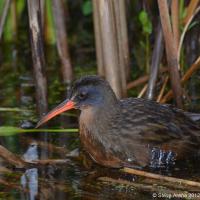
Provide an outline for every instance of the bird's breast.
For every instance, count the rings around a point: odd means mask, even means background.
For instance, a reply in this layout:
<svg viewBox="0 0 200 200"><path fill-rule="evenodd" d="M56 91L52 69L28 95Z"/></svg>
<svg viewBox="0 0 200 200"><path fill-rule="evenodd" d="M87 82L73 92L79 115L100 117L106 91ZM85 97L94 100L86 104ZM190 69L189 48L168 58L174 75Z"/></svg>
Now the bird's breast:
<svg viewBox="0 0 200 200"><path fill-rule="evenodd" d="M122 167L122 163L121 160L108 152L104 146L93 133L89 130L85 124L80 122L80 139L84 149L88 152L93 161L99 164L104 166L117 168Z"/></svg>

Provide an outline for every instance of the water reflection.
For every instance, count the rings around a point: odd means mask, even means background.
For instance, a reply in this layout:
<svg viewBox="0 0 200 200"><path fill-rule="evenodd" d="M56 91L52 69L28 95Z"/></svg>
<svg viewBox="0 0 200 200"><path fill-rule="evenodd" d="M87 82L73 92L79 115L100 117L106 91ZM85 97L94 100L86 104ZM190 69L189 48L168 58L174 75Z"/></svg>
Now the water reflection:
<svg viewBox="0 0 200 200"><path fill-rule="evenodd" d="M35 198L38 194L38 169L36 168L33 168L26 170L24 174L21 177L21 184L24 190L27 190L28 188L28 193L23 193L21 197L21 199L27 199L34 200ZM29 161L37 160L38 158L38 146L36 142L32 142L29 146L27 150L24 154L23 157L24 160Z"/></svg>
<svg viewBox="0 0 200 200"><path fill-rule="evenodd" d="M175 152L162 150L156 147L155 147L153 148L152 148L151 152L151 156L150 167L155 169L156 168L162 168L166 169L172 167L174 164L175 166L175 160L176 154L174 153Z"/></svg>

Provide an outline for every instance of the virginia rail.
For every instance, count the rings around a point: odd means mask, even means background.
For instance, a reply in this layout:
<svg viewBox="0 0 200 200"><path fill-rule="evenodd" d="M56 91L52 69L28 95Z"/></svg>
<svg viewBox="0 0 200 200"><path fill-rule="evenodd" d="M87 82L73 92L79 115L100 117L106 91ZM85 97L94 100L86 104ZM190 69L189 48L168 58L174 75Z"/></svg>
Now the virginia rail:
<svg viewBox="0 0 200 200"><path fill-rule="evenodd" d="M84 148L95 162L101 165L116 168L125 166L134 167L143 167L145 166L160 167L172 164L176 160L188 159L190 156L197 155L200 142L200 129L194 121L187 116L183 111L168 105L163 105L149 100L138 98L130 98L119 100L116 97L108 82L97 76L86 76L76 81L73 86L69 98L63 102L51 111L39 121L37 127L41 125L57 115L73 108L81 110L79 122L80 130L80 139Z"/></svg>

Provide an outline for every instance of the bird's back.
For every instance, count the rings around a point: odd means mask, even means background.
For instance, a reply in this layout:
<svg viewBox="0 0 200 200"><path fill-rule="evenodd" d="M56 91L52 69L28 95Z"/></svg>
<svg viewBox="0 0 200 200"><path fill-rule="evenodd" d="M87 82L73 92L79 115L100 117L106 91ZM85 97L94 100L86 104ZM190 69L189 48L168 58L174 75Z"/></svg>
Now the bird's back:
<svg viewBox="0 0 200 200"><path fill-rule="evenodd" d="M200 143L200 129L197 124L184 114L184 112L171 106L158 104L156 102L143 99L135 98L128 98L120 101L121 110L120 114L116 116L111 125L112 129L115 134L112 134L112 140L118 140L114 153L119 154L121 152L125 153L120 156L124 159L135 162L137 164L145 166L147 163L151 162L152 152L156 149L161 150L162 153L166 153L165 156L167 158L167 152L175 154L177 159L186 159L186 157L192 154L197 153L197 148Z"/></svg>

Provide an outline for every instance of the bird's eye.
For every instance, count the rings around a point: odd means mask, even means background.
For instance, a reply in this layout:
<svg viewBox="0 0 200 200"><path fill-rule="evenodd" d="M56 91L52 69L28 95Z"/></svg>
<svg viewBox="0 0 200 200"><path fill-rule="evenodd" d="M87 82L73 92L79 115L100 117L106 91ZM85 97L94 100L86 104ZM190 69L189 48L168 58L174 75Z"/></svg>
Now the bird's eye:
<svg viewBox="0 0 200 200"><path fill-rule="evenodd" d="M80 92L78 97L80 98L78 99L82 99L81 100L86 98L87 97L87 93L85 92Z"/></svg>

